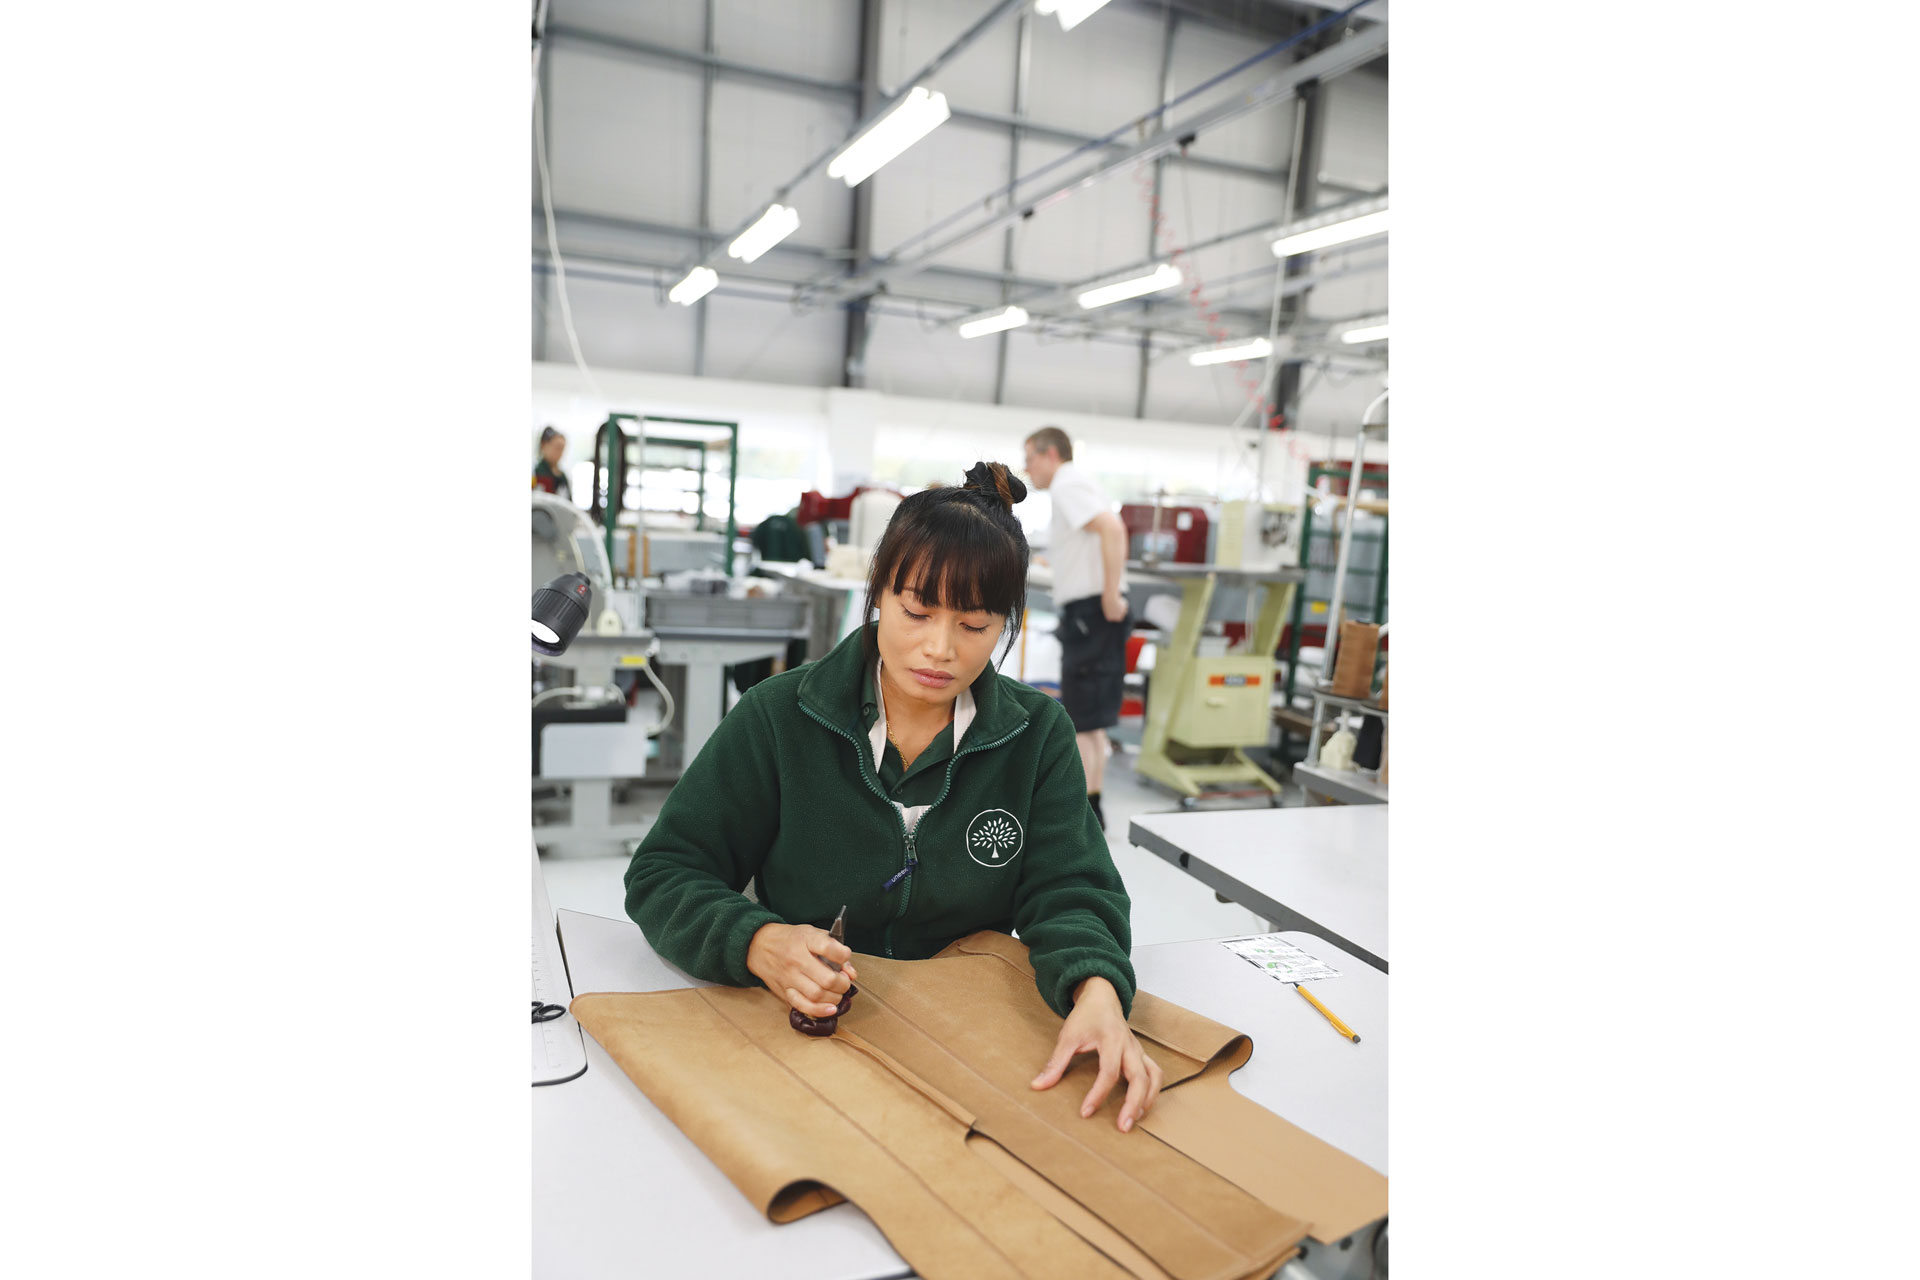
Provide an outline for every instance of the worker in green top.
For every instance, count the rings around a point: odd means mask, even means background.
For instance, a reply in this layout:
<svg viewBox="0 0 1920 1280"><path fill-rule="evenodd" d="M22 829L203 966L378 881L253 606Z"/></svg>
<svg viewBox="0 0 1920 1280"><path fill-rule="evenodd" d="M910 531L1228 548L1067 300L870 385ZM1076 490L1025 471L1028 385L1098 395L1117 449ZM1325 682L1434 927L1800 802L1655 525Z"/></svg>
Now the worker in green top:
<svg viewBox="0 0 1920 1280"><path fill-rule="evenodd" d="M1130 953L1129 901L1086 794L1073 723L1057 701L994 670L995 646L1011 646L1023 612L1029 549L1012 508L1027 492L1004 465L978 463L965 483L915 493L897 508L872 558L864 625L819 660L756 684L725 717L668 797L626 873L627 909L659 954L695 977L738 986L764 985L803 1015L828 1018L858 972L848 963L856 951L908 960L931 957L955 940L982 929L1016 933L1028 947L1040 995L1063 1020L1053 1053L1031 1085L1051 1089L1079 1053L1098 1053L1099 1072L1080 1109L1090 1117L1122 1077L1128 1082L1117 1125L1128 1132L1154 1103L1164 1076L1126 1025L1135 989ZM847 946L825 930L845 904Z"/></svg>
<svg viewBox="0 0 1920 1280"><path fill-rule="evenodd" d="M533 470L532 488L571 501L570 483L559 467L565 448L566 437L554 427L546 425L541 433L539 447L539 458Z"/></svg>

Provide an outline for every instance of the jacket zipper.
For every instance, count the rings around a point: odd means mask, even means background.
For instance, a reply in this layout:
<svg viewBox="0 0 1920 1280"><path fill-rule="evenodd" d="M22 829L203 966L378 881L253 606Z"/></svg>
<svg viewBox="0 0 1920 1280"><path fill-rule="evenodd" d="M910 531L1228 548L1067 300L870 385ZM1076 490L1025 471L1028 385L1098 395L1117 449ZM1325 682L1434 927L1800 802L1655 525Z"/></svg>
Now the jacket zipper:
<svg viewBox="0 0 1920 1280"><path fill-rule="evenodd" d="M955 753L949 760L942 791L921 815L919 821L924 822L929 814L944 800L950 791L955 769L959 760L963 755L994 748L1010 740L1025 728L1029 722L1023 722L1007 734L991 743L977 744ZM903 919L909 906L913 884L909 875L895 920ZM908 867L903 869L903 875L910 871L917 863L911 837L907 849L909 861ZM892 921L885 930L888 941L888 957L892 957L890 942Z"/></svg>
<svg viewBox="0 0 1920 1280"><path fill-rule="evenodd" d="M883 946L888 958L893 958L891 943L892 923L904 917L911 895L911 872L917 866L916 831L908 830L902 809L888 798L875 780L869 775L859 741L854 735L829 721L802 702L798 706L808 717L850 742L855 748L857 767L864 782L895 816L900 825L905 859L902 869L885 884L884 891L889 891L904 878L908 881L897 914L883 929ZM1006 735L992 742L968 747L950 758L941 794L921 814L921 822L950 792L955 766L961 756L1003 745L1024 730L1031 721L1024 721Z"/></svg>
<svg viewBox="0 0 1920 1280"><path fill-rule="evenodd" d="M847 740L855 747L857 769L866 784L896 818L899 824L909 867L913 864L913 839L905 824L904 814L885 794L874 778L870 778L859 741L850 733L817 714L802 701L801 710L810 718ZM891 946L891 924L889 923L883 934L884 948L888 958L893 958Z"/></svg>

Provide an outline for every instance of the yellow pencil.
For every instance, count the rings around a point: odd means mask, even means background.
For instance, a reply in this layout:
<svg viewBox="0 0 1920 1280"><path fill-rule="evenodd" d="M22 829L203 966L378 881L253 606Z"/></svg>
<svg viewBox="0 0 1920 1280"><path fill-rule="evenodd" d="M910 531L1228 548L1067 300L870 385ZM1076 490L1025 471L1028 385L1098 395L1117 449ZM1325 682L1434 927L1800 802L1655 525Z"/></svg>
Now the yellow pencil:
<svg viewBox="0 0 1920 1280"><path fill-rule="evenodd" d="M1338 1032L1355 1044L1359 1043L1360 1037L1356 1034L1330 1010L1300 984L1294 984L1297 992L1320 1012Z"/></svg>

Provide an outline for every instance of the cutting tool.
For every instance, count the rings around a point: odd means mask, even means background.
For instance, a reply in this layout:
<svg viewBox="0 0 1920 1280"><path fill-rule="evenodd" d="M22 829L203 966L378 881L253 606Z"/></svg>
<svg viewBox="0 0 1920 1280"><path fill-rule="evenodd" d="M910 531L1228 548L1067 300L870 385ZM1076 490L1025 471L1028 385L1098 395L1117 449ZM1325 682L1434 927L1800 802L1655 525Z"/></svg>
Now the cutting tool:
<svg viewBox="0 0 1920 1280"><path fill-rule="evenodd" d="M821 1037L831 1036L837 1029L838 1017L847 1012L858 989L850 984L847 991L840 998L835 1016L817 1019L801 1013L798 1009L789 1009L789 1023L795 1030L810 1036ZM844 922L847 908L844 904L830 926L829 935L835 941L845 945L845 929ZM826 961L835 971L841 971L843 966L831 961Z"/></svg>

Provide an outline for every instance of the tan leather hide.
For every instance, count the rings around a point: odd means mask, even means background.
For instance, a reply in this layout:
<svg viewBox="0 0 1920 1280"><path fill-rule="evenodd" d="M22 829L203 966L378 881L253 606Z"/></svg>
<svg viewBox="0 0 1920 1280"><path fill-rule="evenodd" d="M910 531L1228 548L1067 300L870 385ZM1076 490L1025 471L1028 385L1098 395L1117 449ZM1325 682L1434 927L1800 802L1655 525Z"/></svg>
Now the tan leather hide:
<svg viewBox="0 0 1920 1280"><path fill-rule="evenodd" d="M1137 994L1130 1023L1167 1076L1161 1097L1131 1134L1115 1129L1124 1079L1091 1119L1077 1113L1098 1066L1084 1054L1052 1090L1034 1091L1029 1082L1051 1055L1061 1022L1038 996L1024 945L1003 934L980 932L961 940L930 961L904 962L859 954L860 991L833 1037L807 1038L788 1027L785 1003L763 988L706 987L663 992L581 995L571 1005L576 1018L652 1101L772 1220L783 1223L846 1199L863 1209L917 1273L927 1277L1129 1277L1224 1280L1270 1275L1304 1237L1336 1241L1386 1213L1386 1178L1234 1092L1226 1077L1252 1054L1248 1037L1145 992Z"/></svg>

